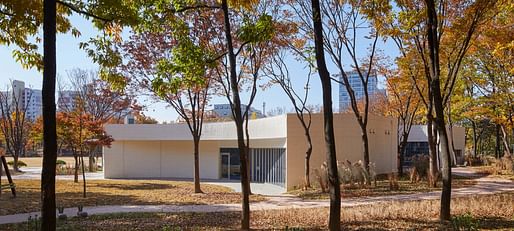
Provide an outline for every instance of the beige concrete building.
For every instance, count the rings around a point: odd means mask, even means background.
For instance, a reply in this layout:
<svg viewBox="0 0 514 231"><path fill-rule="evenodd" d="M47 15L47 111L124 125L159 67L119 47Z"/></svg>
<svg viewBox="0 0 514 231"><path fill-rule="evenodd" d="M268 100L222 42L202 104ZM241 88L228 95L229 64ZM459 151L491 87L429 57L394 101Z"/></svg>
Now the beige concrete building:
<svg viewBox="0 0 514 231"><path fill-rule="evenodd" d="M104 173L106 178L193 178L193 145L192 138L186 124L149 125L145 124L127 124L125 125L106 125L106 131L115 139L110 148L104 147ZM274 117L253 120L249 121L250 145L251 149L250 160L250 172L252 181L270 183L291 189L301 185L303 178L306 143L303 130L295 114L288 114ZM204 123L202 138L200 145L200 178L205 179L213 179L240 180L239 159L235 126L233 122ZM397 141L396 130L396 119L370 115L368 129L371 162L376 163L376 172L381 173L395 172L396 166ZM353 162L362 159L362 145L359 126L352 114L334 114L334 124L336 140L336 148L338 159L342 161L349 160ZM323 128L323 115L314 113L311 130L313 145L313 151L311 159L311 169L319 168L326 159Z"/></svg>

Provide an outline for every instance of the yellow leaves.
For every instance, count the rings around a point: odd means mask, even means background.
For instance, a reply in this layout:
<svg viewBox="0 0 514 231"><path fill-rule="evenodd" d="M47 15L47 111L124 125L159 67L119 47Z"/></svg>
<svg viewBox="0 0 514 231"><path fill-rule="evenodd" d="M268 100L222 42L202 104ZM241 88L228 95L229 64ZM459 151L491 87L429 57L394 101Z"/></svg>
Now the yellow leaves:
<svg viewBox="0 0 514 231"><path fill-rule="evenodd" d="M307 41L305 38L297 38L299 39L295 39L292 41L292 45L297 48L303 48L305 45Z"/></svg>
<svg viewBox="0 0 514 231"><path fill-rule="evenodd" d="M106 34L107 35L113 38L114 42L116 42L118 43L122 41L121 35L122 29L123 29L121 25L114 23L108 23L104 30Z"/></svg>
<svg viewBox="0 0 514 231"><path fill-rule="evenodd" d="M259 3L259 0L227 0L228 6L235 9L238 8L244 8L242 9L250 10ZM222 1L218 0L218 2L220 2Z"/></svg>

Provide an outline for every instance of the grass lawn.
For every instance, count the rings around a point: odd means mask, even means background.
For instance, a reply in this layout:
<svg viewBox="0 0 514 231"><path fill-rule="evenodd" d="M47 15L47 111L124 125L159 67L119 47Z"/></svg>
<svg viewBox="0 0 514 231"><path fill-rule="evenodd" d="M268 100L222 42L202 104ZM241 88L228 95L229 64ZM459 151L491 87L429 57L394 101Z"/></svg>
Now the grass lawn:
<svg viewBox="0 0 514 231"><path fill-rule="evenodd" d="M211 204L234 203L240 203L241 199L241 195L228 188L220 186L207 184L202 184L202 189L206 194L194 194L194 188L192 183L188 182L167 181L159 180L93 180L87 181L87 198L82 198L82 183L77 183L67 180L58 180L56 184L57 202L57 206L71 207L75 207L79 205L87 206L108 205L142 205L179 204L183 205L192 204ZM0 199L0 215L38 211L40 208L40 180L15 180L17 187L17 198L12 198L10 192L4 191ZM253 195L250 200L255 201L265 200L263 196Z"/></svg>
<svg viewBox="0 0 514 231"><path fill-rule="evenodd" d="M382 196L404 194L409 194L439 190L441 189L441 182L439 182L437 188L432 188L424 181L416 183L410 183L410 180L405 177L398 180L399 190L395 190L391 191L389 188L389 181L384 179L378 179L376 188L372 183L371 187L367 185L359 186L356 184L352 186L346 185L341 188L342 197L347 198L367 196ZM313 200L320 199L329 199L328 192L323 194L318 186L307 190L295 190L288 192L303 199ZM469 187L475 185L476 181L470 179L457 176L453 176L452 181L452 187L455 188Z"/></svg>
<svg viewBox="0 0 514 231"><path fill-rule="evenodd" d="M93 216L86 218L74 218L58 224L58 230L193 230L237 230L240 226L240 212L227 212L225 213L125 213ZM427 201L393 202L347 208L343 208L341 214L341 227L345 230L448 230L453 228L452 224L442 224L438 222L439 206L439 200L431 200ZM460 216L467 214L471 215L470 221L478 226L473 228L488 230L514 230L514 193L508 193L502 194L474 196L466 198L457 198L452 200L452 214ZM287 227L297 230L323 230L327 228L328 208L316 208L314 209L300 209L257 211L251 213L251 228L259 230L283 230ZM29 223L0 226L0 230L27 230ZM464 226L460 230L466 230Z"/></svg>

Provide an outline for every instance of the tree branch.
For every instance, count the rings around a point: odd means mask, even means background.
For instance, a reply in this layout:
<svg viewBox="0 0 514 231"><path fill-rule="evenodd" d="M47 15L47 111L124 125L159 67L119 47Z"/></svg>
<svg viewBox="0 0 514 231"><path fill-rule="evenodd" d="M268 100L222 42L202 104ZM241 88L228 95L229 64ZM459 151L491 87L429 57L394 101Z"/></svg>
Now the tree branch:
<svg viewBox="0 0 514 231"><path fill-rule="evenodd" d="M100 20L104 22L111 22L115 19L110 19L99 16L94 14L90 12L85 11L72 4L60 0L56 0L56 2L62 5L79 14L84 15L88 17L91 17L95 19Z"/></svg>

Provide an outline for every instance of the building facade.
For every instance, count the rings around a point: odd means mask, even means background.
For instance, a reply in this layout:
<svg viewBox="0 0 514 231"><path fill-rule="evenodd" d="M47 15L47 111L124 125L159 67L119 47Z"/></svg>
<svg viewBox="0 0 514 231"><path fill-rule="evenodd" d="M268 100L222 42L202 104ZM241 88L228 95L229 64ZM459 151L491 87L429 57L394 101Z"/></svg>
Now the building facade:
<svg viewBox="0 0 514 231"><path fill-rule="evenodd" d="M11 83L11 88L10 92L4 92L1 94L11 94L6 97L10 101L9 103L14 111L16 107L21 111L25 111L25 115L27 120L35 121L38 117L42 116L42 91L37 89L27 88L26 89L25 84L23 81L15 80Z"/></svg>
<svg viewBox="0 0 514 231"><path fill-rule="evenodd" d="M75 102L78 97L79 97L80 93L77 91L66 90L64 91L59 91L59 94L57 102L57 106L59 111L72 111L75 107Z"/></svg>
<svg viewBox="0 0 514 231"><path fill-rule="evenodd" d="M358 73L355 70L350 72L346 72L346 74L351 87L354 91L356 99L359 100L363 98L365 94L364 91L365 87L363 85ZM343 84L339 84L339 111L344 112L348 110L351 106L351 100L348 92L346 88ZM376 74L370 74L367 87L370 100L373 100L374 96L382 92L377 86L378 82ZM341 81L343 81L341 75L340 77Z"/></svg>
<svg viewBox="0 0 514 231"><path fill-rule="evenodd" d="M42 116L42 91L40 90L35 89L25 88L25 92L23 98L24 105L26 105L26 117L32 121L34 121L41 116Z"/></svg>
<svg viewBox="0 0 514 231"><path fill-rule="evenodd" d="M186 124L135 124L115 125L106 125L106 132L114 138L112 145L103 149L104 172L105 178L193 178L193 141ZM304 158L307 145L302 127L294 113L249 121L250 145L250 181L274 184L287 189L293 189L302 185L304 173ZM200 178L205 179L240 180L240 163L235 125L233 122L204 123L200 146ZM371 115L368 126L369 132L370 161L376 163L376 173L389 173L396 170L396 156L397 138L392 131L396 130L396 119ZM363 159L360 130L352 115L348 114L334 114L334 122L337 156L338 160L355 162ZM315 169L319 170L326 159L324 140L323 114L313 114L311 129L313 148L311 159L311 178L315 178Z"/></svg>
<svg viewBox="0 0 514 231"><path fill-rule="evenodd" d="M423 155L428 156L429 154L428 138L427 125L413 125L410 132L405 150L404 157L405 167L408 167L412 165L412 158L417 155ZM465 128L463 127L453 126L452 129L447 128L447 133L449 138L450 147L451 160L453 164L460 165L464 163L465 139ZM440 165L440 159L438 154L438 161ZM439 150L437 150L439 155Z"/></svg>

